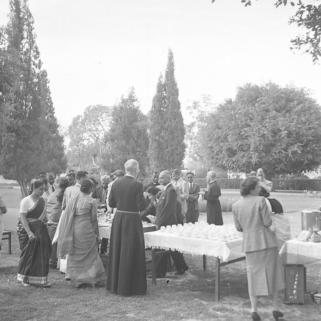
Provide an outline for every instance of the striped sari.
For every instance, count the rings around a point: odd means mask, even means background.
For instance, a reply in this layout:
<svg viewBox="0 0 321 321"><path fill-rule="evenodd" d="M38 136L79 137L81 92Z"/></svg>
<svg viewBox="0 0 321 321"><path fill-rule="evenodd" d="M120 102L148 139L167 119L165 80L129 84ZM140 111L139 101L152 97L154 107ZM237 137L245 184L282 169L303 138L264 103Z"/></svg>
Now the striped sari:
<svg viewBox="0 0 321 321"><path fill-rule="evenodd" d="M46 285L49 271L49 260L51 253L51 241L45 224L39 219L45 208L45 200L41 197L28 212L26 216L30 229L36 237L34 239L30 239L20 220L18 223L17 230L21 252L18 268L17 280L21 282L36 285Z"/></svg>

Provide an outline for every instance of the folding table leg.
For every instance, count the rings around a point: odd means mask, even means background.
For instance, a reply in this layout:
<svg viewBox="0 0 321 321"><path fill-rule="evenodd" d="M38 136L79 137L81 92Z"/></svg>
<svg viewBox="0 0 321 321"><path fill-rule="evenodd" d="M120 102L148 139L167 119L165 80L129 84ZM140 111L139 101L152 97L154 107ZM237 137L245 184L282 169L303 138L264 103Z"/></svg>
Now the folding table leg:
<svg viewBox="0 0 321 321"><path fill-rule="evenodd" d="M207 264L207 260L206 255L203 255L203 271L206 271Z"/></svg>
<svg viewBox="0 0 321 321"><path fill-rule="evenodd" d="M215 280L215 301L219 301L220 299L220 259L218 258L216 258L216 263Z"/></svg>
<svg viewBox="0 0 321 321"><path fill-rule="evenodd" d="M12 234L10 231L8 238L9 253L10 254L12 254L12 246L11 248L12 244L11 235Z"/></svg>
<svg viewBox="0 0 321 321"><path fill-rule="evenodd" d="M152 284L155 285L156 285L156 259L155 250L152 249Z"/></svg>

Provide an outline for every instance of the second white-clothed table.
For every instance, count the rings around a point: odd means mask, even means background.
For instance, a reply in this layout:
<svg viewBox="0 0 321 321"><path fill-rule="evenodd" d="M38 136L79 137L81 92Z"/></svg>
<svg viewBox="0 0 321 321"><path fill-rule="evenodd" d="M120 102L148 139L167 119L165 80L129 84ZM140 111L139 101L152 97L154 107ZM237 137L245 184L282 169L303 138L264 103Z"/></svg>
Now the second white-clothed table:
<svg viewBox="0 0 321 321"><path fill-rule="evenodd" d="M280 254L286 264L301 264L305 265L315 263L319 261L321 262L321 243L312 242L306 241L302 241L295 239L293 239L286 242L280 250Z"/></svg>
<svg viewBox="0 0 321 321"><path fill-rule="evenodd" d="M235 229L234 225L228 225L218 226L201 222L200 223L168 226L155 232L145 233L145 245L147 248L168 250L176 250L183 253L203 256L203 268L206 269L206 257L209 256L216 258L217 262L215 274L216 274L215 287L215 299L219 301L220 291L220 267L232 263L242 260L246 257L241 251L242 241L242 233L240 233ZM153 283L156 283L155 270L154 264L152 270Z"/></svg>

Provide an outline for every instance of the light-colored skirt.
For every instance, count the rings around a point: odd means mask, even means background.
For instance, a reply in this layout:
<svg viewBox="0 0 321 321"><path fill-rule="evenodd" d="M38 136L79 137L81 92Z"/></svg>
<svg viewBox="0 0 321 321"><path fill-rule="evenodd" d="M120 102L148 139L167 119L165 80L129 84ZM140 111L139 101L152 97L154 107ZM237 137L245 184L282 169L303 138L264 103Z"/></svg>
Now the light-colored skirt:
<svg viewBox="0 0 321 321"><path fill-rule="evenodd" d="M271 295L280 290L284 289L284 270L282 264L281 259L278 253L278 249L276 247L263 250L251 252L246 253L247 274L248 282L248 290L250 296L262 296Z"/></svg>
<svg viewBox="0 0 321 321"><path fill-rule="evenodd" d="M91 221L90 214L85 214L83 215L75 215L74 219L73 242L73 248L72 253L68 255L66 274L71 280L72 284L77 287L83 284L88 284L95 285L95 283L106 280L106 276L104 267L98 252L98 244Z"/></svg>

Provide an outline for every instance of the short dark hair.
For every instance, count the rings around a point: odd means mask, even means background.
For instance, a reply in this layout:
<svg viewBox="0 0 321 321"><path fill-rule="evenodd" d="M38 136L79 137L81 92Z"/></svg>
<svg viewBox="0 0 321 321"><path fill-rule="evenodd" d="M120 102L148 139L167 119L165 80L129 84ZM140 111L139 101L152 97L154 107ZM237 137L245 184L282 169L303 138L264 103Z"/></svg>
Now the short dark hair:
<svg viewBox="0 0 321 321"><path fill-rule="evenodd" d="M76 179L79 180L82 178L86 178L88 173L88 172L80 170L81 171L77 171L76 175Z"/></svg>
<svg viewBox="0 0 321 321"><path fill-rule="evenodd" d="M154 195L152 196L156 196L160 191L160 189L154 186L150 186L146 191L148 193Z"/></svg>
<svg viewBox="0 0 321 321"><path fill-rule="evenodd" d="M30 194L36 189L44 185L45 185L43 179L35 178L36 179L32 179L30 185Z"/></svg>
<svg viewBox="0 0 321 321"><path fill-rule="evenodd" d="M267 198L271 195L270 194L265 188L261 186L260 193L259 191L259 196L263 196L263 197Z"/></svg>
<svg viewBox="0 0 321 321"><path fill-rule="evenodd" d="M94 185L92 181L93 180L87 179L89 178L84 178L82 181L80 189L80 191L86 194L89 194L92 190Z"/></svg>
<svg viewBox="0 0 321 321"><path fill-rule="evenodd" d="M255 189L255 188L259 182L259 180L255 177L249 177L242 181L240 188L240 194L243 196L249 195L251 191Z"/></svg>

